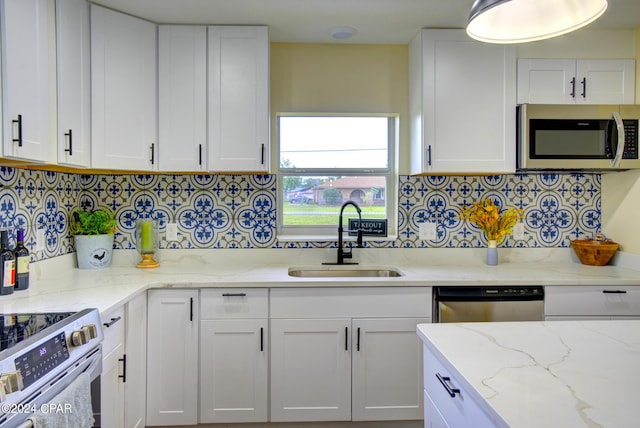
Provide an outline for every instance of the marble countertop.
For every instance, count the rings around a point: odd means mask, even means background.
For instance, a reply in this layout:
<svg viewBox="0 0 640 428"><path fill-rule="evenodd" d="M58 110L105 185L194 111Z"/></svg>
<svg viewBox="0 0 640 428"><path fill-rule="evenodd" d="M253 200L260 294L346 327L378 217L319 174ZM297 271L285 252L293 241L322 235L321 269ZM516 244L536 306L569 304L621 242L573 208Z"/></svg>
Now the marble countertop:
<svg viewBox="0 0 640 428"><path fill-rule="evenodd" d="M323 266L322 262L334 261L336 249L296 249L238 250L165 250L158 254L159 268L146 270L134 268L140 257L135 250L116 250L111 268L96 270L80 270L75 267L75 256L71 254L33 264L31 270L31 284L29 289L0 297L0 313L73 311L91 307L97 308L103 313L126 302L137 294L149 288L158 287L315 287L374 286L488 285L640 285L640 271L629 268L638 265L639 256L632 256L626 262L622 256L620 265L599 267L585 266L579 263L570 249L501 249L499 266L486 266L484 262L485 249L366 249L354 251L357 268L376 267L392 267L401 271L403 276L395 278L296 278L288 275L288 268L304 266L334 270L336 266Z"/></svg>
<svg viewBox="0 0 640 428"><path fill-rule="evenodd" d="M636 391L640 380L640 321L630 320L574 321L438 324L420 324L417 332L427 347L433 351L471 397L499 427L523 428L560 427L566 428L585 427L636 428L640 419L640 408Z"/></svg>

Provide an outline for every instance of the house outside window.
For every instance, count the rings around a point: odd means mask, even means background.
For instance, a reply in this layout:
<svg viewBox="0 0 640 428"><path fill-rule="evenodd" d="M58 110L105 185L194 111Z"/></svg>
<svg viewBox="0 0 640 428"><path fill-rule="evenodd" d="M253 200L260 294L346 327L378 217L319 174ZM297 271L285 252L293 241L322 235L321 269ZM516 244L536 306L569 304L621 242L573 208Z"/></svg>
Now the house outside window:
<svg viewBox="0 0 640 428"><path fill-rule="evenodd" d="M280 113L278 117L278 187L281 192L278 199L278 233L280 239L296 239L302 237L312 239L335 239L340 207L347 201L355 202L362 210L362 219L387 219L389 236L396 235L396 182L394 153L397 117L390 115L329 115ZM358 218L355 209L349 206L344 210L343 223L346 229L349 218Z"/></svg>

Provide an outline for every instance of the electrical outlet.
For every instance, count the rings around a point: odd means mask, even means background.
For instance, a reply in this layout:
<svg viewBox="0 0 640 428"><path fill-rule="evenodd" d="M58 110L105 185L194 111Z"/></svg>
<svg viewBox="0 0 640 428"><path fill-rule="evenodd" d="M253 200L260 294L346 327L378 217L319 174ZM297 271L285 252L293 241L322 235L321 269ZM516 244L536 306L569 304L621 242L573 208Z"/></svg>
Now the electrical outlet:
<svg viewBox="0 0 640 428"><path fill-rule="evenodd" d="M419 228L419 238L422 240L435 240L437 237L437 227L436 223L432 222L427 222L423 223L420 223Z"/></svg>
<svg viewBox="0 0 640 428"><path fill-rule="evenodd" d="M524 240L525 238L525 228L523 222L519 222L513 227L512 232L513 239L518 240Z"/></svg>
<svg viewBox="0 0 640 428"><path fill-rule="evenodd" d="M45 229L37 229L36 232L36 243L35 250L38 251L45 251L46 239Z"/></svg>
<svg viewBox="0 0 640 428"><path fill-rule="evenodd" d="M177 224L175 223L167 223L166 230L166 240L169 241L177 241L178 239L178 233Z"/></svg>

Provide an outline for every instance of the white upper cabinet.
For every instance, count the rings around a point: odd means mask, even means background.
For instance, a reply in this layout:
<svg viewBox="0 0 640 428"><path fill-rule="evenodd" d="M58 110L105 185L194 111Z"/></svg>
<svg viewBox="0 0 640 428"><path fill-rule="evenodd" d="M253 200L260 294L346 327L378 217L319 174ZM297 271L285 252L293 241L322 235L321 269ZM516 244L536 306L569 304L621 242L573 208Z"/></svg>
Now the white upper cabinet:
<svg viewBox="0 0 640 428"><path fill-rule="evenodd" d="M50 100L55 90L49 86L49 77L53 70L50 66L49 55L50 26L47 0L2 0L0 4L1 10L0 16L2 65L2 89L3 153L5 157L42 162L53 162L55 157L55 146L51 140L55 127L54 119L49 116Z"/></svg>
<svg viewBox="0 0 640 428"><path fill-rule="evenodd" d="M209 158L208 169L215 172L222 171L251 172L269 171L269 40L267 27L223 26L213 26L208 28L209 57L208 80L209 86L208 90Z"/></svg>
<svg viewBox="0 0 640 428"><path fill-rule="evenodd" d="M205 26L184 26L160 25L159 30L159 167L160 171L206 171L206 155L207 133L206 125L207 93L207 38Z"/></svg>
<svg viewBox="0 0 640 428"><path fill-rule="evenodd" d="M91 101L90 90L90 19L89 4L84 0L66 0L56 2L57 62L57 100L58 104L57 155L58 163L84 167L88 167L90 163L90 105Z"/></svg>
<svg viewBox="0 0 640 428"><path fill-rule="evenodd" d="M91 32L92 156L92 167L99 168L133 170L157 170L157 26L150 22L100 7L91 5Z"/></svg>
<svg viewBox="0 0 640 428"><path fill-rule="evenodd" d="M523 59L518 59L517 103L559 104L633 104L635 99L635 60L627 60L524 59Z"/></svg>
<svg viewBox="0 0 640 428"><path fill-rule="evenodd" d="M480 43L468 37L464 30L422 30L409 45L409 100L411 123L411 174L436 173L452 174L465 173L511 173L515 171L515 144L516 70L515 46Z"/></svg>

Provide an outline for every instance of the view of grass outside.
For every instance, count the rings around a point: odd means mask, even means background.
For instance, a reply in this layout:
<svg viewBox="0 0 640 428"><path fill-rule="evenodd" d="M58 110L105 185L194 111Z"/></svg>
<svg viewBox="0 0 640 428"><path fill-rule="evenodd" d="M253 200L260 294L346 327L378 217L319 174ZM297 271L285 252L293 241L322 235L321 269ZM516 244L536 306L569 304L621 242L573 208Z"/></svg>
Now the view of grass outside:
<svg viewBox="0 0 640 428"><path fill-rule="evenodd" d="M339 213L341 205L332 206L322 205L284 202L283 206L286 225L328 225L337 226L338 222ZM386 218L386 210L384 206L361 206L362 212L362 218L373 219L382 219ZM358 218L357 212L351 205L344 209L343 220L344 225L348 224L348 218Z"/></svg>

